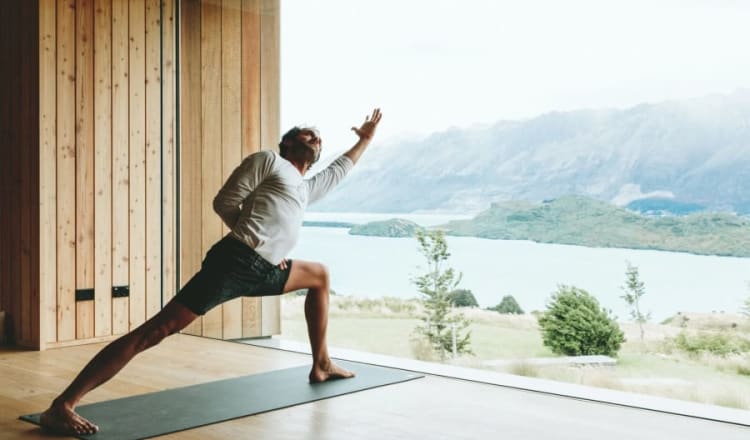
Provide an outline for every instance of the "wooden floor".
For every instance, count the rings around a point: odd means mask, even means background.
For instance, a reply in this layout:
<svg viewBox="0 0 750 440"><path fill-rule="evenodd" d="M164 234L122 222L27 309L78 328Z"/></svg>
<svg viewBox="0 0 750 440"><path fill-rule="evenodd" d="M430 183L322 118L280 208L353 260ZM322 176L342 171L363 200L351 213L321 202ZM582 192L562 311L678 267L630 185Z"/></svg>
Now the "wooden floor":
<svg viewBox="0 0 750 440"><path fill-rule="evenodd" d="M719 439L726 440L750 438L750 429L734 425L554 396L428 375L426 378L351 394L164 436L160 439L414 439L629 439ZM300 354L184 335L176 335L136 359L114 379L88 395L83 404L237 376L308 364L308 357ZM103 345L96 344L37 352L0 349L0 439L31 439L52 438L35 426L17 419L18 415L42 411L59 391L63 389L77 372Z"/></svg>

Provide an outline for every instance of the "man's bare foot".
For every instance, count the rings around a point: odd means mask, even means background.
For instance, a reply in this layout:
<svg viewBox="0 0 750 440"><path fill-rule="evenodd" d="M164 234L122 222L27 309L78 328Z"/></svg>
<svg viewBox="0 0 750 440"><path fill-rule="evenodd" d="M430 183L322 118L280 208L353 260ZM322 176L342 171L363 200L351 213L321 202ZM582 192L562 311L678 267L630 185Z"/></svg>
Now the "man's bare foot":
<svg viewBox="0 0 750 440"><path fill-rule="evenodd" d="M354 377L355 374L336 365L330 359L320 363L314 364L309 375L309 379L310 383L318 383L332 380L350 378Z"/></svg>
<svg viewBox="0 0 750 440"><path fill-rule="evenodd" d="M74 435L87 435L96 433L99 428L84 418L80 416L71 409L61 405L53 405L40 415L40 422L43 427L57 434Z"/></svg>

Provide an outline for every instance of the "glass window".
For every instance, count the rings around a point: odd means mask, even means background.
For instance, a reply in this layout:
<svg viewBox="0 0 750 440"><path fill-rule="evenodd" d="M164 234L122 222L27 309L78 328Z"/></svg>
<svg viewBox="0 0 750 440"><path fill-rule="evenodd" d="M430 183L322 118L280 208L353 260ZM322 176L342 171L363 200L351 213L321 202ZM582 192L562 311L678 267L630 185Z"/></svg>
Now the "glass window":
<svg viewBox="0 0 750 440"><path fill-rule="evenodd" d="M332 291L329 342L332 346L743 409L750 407L750 161L750 62L743 45L750 40L750 5L739 2L456 1L373 2L288 0L281 5L281 127L315 124L323 138L323 156L315 173L357 141L349 127L360 124L373 107L382 107L384 117L375 140L347 178L329 197L310 207L293 258L323 262L330 268ZM282 338L307 342L303 303L304 293L287 295L282 302ZM425 231L422 248L416 231Z"/></svg>

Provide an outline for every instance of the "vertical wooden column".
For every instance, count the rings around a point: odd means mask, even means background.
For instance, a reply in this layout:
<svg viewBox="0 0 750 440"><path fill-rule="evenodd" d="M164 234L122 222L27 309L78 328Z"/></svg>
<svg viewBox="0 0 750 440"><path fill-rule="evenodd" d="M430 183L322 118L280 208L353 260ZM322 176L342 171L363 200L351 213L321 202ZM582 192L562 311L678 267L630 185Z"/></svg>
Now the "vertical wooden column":
<svg viewBox="0 0 750 440"><path fill-rule="evenodd" d="M146 181L145 158L145 125L146 120L145 89L145 0L129 1L129 116L129 181L130 185L129 210L129 276L130 296L129 325L132 329L144 322L146 317L145 249L146 241L146 212L145 201Z"/></svg>
<svg viewBox="0 0 750 440"><path fill-rule="evenodd" d="M162 40L161 82L162 100L162 171L162 227L163 237L162 296L164 305L175 295L177 287L176 272L176 241L177 237L176 216L176 110L176 48L178 44L176 40L176 5L178 0L162 0L161 24Z"/></svg>
<svg viewBox="0 0 750 440"><path fill-rule="evenodd" d="M280 4L278 0L261 0L260 47L261 86L260 91L260 113L261 117L260 134L260 142L264 149L273 148L275 149L280 137L280 21ZM281 334L280 307L280 297L263 297L262 302L262 310L261 331L263 335Z"/></svg>
<svg viewBox="0 0 750 440"><path fill-rule="evenodd" d="M221 173L222 184L227 179L243 158L241 136L241 61L242 57L241 46L242 41L241 24L241 0L223 0L222 17L221 48L221 146L222 150ZM242 299L238 298L224 304L222 308L222 339L233 339L242 337ZM222 228L222 236L229 232L225 224Z"/></svg>
<svg viewBox="0 0 750 440"><path fill-rule="evenodd" d="M145 0L145 112L148 116L145 120L145 160L144 164L145 180L145 192L144 196L145 218L144 228L145 298L144 310L146 317L154 316L161 308L162 257L161 204L162 181L161 132L161 119L160 115L161 99L161 7L161 0Z"/></svg>
<svg viewBox="0 0 750 440"><path fill-rule="evenodd" d="M76 170L75 102L76 96L76 59L75 46L76 29L75 22L76 18L75 3L71 0L57 0L57 104L56 108L57 124L57 257L58 264L55 269L57 274L57 307L56 314L57 338L55 342L70 341L76 339L76 326L77 314L75 300L76 278L76 197L75 192Z"/></svg>
<svg viewBox="0 0 750 440"><path fill-rule="evenodd" d="M95 270L93 284L95 294L93 324L95 338L112 335L112 250L113 246L112 235L112 152L112 125L112 0L94 0L94 110L94 151L93 182L94 198L93 202L94 212L94 254L93 258Z"/></svg>
<svg viewBox="0 0 750 440"><path fill-rule="evenodd" d="M179 67L180 81L180 128L181 132L179 149L180 163L180 176L178 192L180 197L179 226L178 236L180 241L180 272L179 285L184 286L199 269L202 257L201 212L202 195L201 186L202 178L201 151L203 127L201 123L202 96L200 92L201 82L201 4L199 0L181 0L180 5L180 63ZM203 317L197 319L184 330L187 334L202 335Z"/></svg>
<svg viewBox="0 0 750 440"><path fill-rule="evenodd" d="M260 11L260 0L242 0L242 55L241 64L242 98L241 105L242 141L242 151L243 157L260 150L261 143L260 128L261 115L260 111L261 79L261 63L259 62L261 54ZM262 298L242 298L242 337L251 337L261 335L262 305Z"/></svg>
<svg viewBox="0 0 750 440"><path fill-rule="evenodd" d="M130 53L129 46L129 0L114 0L112 4L112 131L112 243L111 266L113 286L129 286L129 276L130 182L129 168L130 158L129 144L130 134L130 113L129 106L122 103L129 103L130 93L129 68ZM125 333L129 330L130 316L130 297L117 297L112 299L112 332L116 335Z"/></svg>
<svg viewBox="0 0 750 440"><path fill-rule="evenodd" d="M202 199L201 203L202 223L202 240L201 247L203 256L221 237L222 223L219 217L214 213L212 201L218 189L222 184L222 148L222 139L221 74L222 68L221 61L222 11L221 2L202 1L201 6L201 91L202 96L201 123L203 127L202 134ZM203 317L203 336L222 338L222 313L223 305L219 305Z"/></svg>
<svg viewBox="0 0 750 440"><path fill-rule="evenodd" d="M57 144L57 116L56 111L57 91L57 8L55 2L45 2L39 9L39 33L40 49L39 65L40 145L39 175L40 191L40 227L39 231L40 269L40 305L39 309L40 339L40 348L44 349L47 342L57 340L56 310L57 306L57 250L56 235L57 213L57 168L56 164Z"/></svg>

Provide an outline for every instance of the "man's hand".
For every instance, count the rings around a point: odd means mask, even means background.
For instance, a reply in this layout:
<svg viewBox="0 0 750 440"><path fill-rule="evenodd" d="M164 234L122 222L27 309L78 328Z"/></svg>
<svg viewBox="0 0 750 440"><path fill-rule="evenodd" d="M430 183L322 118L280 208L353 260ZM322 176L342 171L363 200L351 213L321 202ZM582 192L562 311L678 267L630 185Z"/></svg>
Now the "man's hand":
<svg viewBox="0 0 750 440"><path fill-rule="evenodd" d="M286 270L288 263L287 265L287 260L286 258L281 261L281 263L277 266L282 270Z"/></svg>
<svg viewBox="0 0 750 440"><path fill-rule="evenodd" d="M377 126L381 119L382 115L379 108L376 108L373 112L371 116L366 116L365 122L358 128L356 127L352 127L352 130L359 136L360 140L371 140L375 133Z"/></svg>

